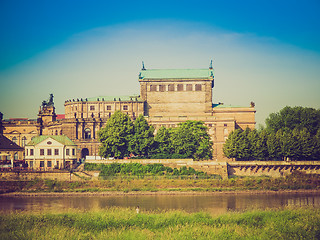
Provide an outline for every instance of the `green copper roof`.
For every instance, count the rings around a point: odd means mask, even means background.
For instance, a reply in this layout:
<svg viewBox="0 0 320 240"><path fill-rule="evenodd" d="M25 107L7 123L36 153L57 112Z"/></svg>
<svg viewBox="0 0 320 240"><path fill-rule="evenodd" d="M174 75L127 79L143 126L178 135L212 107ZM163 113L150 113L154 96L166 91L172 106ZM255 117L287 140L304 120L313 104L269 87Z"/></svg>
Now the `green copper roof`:
<svg viewBox="0 0 320 240"><path fill-rule="evenodd" d="M27 144L29 146L36 145L45 140L49 138L51 138L55 140L64 145L71 146L76 146L76 144L70 140L67 136L63 135L40 135L42 136L37 136L33 137L31 141Z"/></svg>
<svg viewBox="0 0 320 240"><path fill-rule="evenodd" d="M214 76L213 69L147 69L141 71L139 77L141 79L210 79Z"/></svg>
<svg viewBox="0 0 320 240"><path fill-rule="evenodd" d="M83 99L81 100L86 101L136 101L137 98L137 101L142 101L140 97L136 95L131 95L133 96L102 96L94 97Z"/></svg>

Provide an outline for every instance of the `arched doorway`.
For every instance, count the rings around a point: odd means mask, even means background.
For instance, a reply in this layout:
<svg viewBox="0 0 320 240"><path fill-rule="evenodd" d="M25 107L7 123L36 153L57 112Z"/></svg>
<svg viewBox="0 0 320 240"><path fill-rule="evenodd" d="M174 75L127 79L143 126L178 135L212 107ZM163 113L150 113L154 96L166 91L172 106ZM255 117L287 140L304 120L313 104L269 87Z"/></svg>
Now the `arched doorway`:
<svg viewBox="0 0 320 240"><path fill-rule="evenodd" d="M87 158L85 157L89 155L89 152L88 148L83 148L81 151L81 158L83 159Z"/></svg>

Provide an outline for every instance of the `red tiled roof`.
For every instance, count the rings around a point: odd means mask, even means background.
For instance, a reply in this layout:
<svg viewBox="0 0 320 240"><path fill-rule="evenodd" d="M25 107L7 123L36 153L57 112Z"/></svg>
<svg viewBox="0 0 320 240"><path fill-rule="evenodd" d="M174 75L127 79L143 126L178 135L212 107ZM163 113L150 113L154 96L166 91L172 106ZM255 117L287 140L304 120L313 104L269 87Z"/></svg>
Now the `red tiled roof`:
<svg viewBox="0 0 320 240"><path fill-rule="evenodd" d="M58 114L56 115L57 117L56 118L57 120L64 119L65 119L65 114Z"/></svg>

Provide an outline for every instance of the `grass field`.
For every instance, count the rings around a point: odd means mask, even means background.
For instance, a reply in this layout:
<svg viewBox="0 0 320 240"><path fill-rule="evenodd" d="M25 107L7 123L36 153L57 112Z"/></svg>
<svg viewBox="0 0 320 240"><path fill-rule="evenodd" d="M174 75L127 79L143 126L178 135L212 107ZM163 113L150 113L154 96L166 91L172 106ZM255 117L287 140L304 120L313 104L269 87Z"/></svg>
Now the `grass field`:
<svg viewBox="0 0 320 240"><path fill-rule="evenodd" d="M0 180L0 193L15 192L94 192L117 191L127 192L142 191L149 191L153 192L160 191L188 191L209 192L253 190L269 190L273 191L290 190L316 190L320 189L320 175L306 174L300 172L296 172L288 176L278 178L262 177L251 177L224 179L196 178L189 176L111 176L109 179L92 181L75 181L71 182L67 181L47 180L38 179L26 181L22 180L10 181Z"/></svg>
<svg viewBox="0 0 320 240"><path fill-rule="evenodd" d="M269 211L252 211L240 213L230 213L218 217L214 217L206 213L188 213L180 211L164 211L144 212L136 213L135 209L125 208L111 208L100 212L52 213L35 214L29 213L15 213L7 215L0 215L0 239L103 239L320 239L320 210L311 208L303 209L267 210Z"/></svg>

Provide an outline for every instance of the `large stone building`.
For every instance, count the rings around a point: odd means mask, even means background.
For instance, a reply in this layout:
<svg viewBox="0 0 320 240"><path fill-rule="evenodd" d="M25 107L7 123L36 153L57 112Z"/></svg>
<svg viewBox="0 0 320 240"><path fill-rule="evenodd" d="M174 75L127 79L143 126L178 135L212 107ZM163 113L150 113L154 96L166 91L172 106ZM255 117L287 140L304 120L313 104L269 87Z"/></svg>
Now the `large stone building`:
<svg viewBox="0 0 320 240"><path fill-rule="evenodd" d="M214 144L214 151L213 156L214 160L226 160L222 151L222 147L229 133L236 128L255 128L255 111L253 102L247 107L226 106L222 104L212 104L213 95L212 90L214 86L214 72L211 64L208 69L148 69L142 68L139 74L140 95L115 97L105 96L75 99L65 101L65 113L64 118L58 118L55 112L52 95L47 103L45 100L40 108L37 120L4 120L4 134L11 139L16 136L17 142L21 147L35 135L66 135L78 146L77 157L82 158L89 155L98 157L99 142L97 133L115 111L119 110L127 114L133 119L141 114L145 116L149 123L153 125L157 131L161 126L174 127L179 123L189 120L202 120L208 128Z"/></svg>

